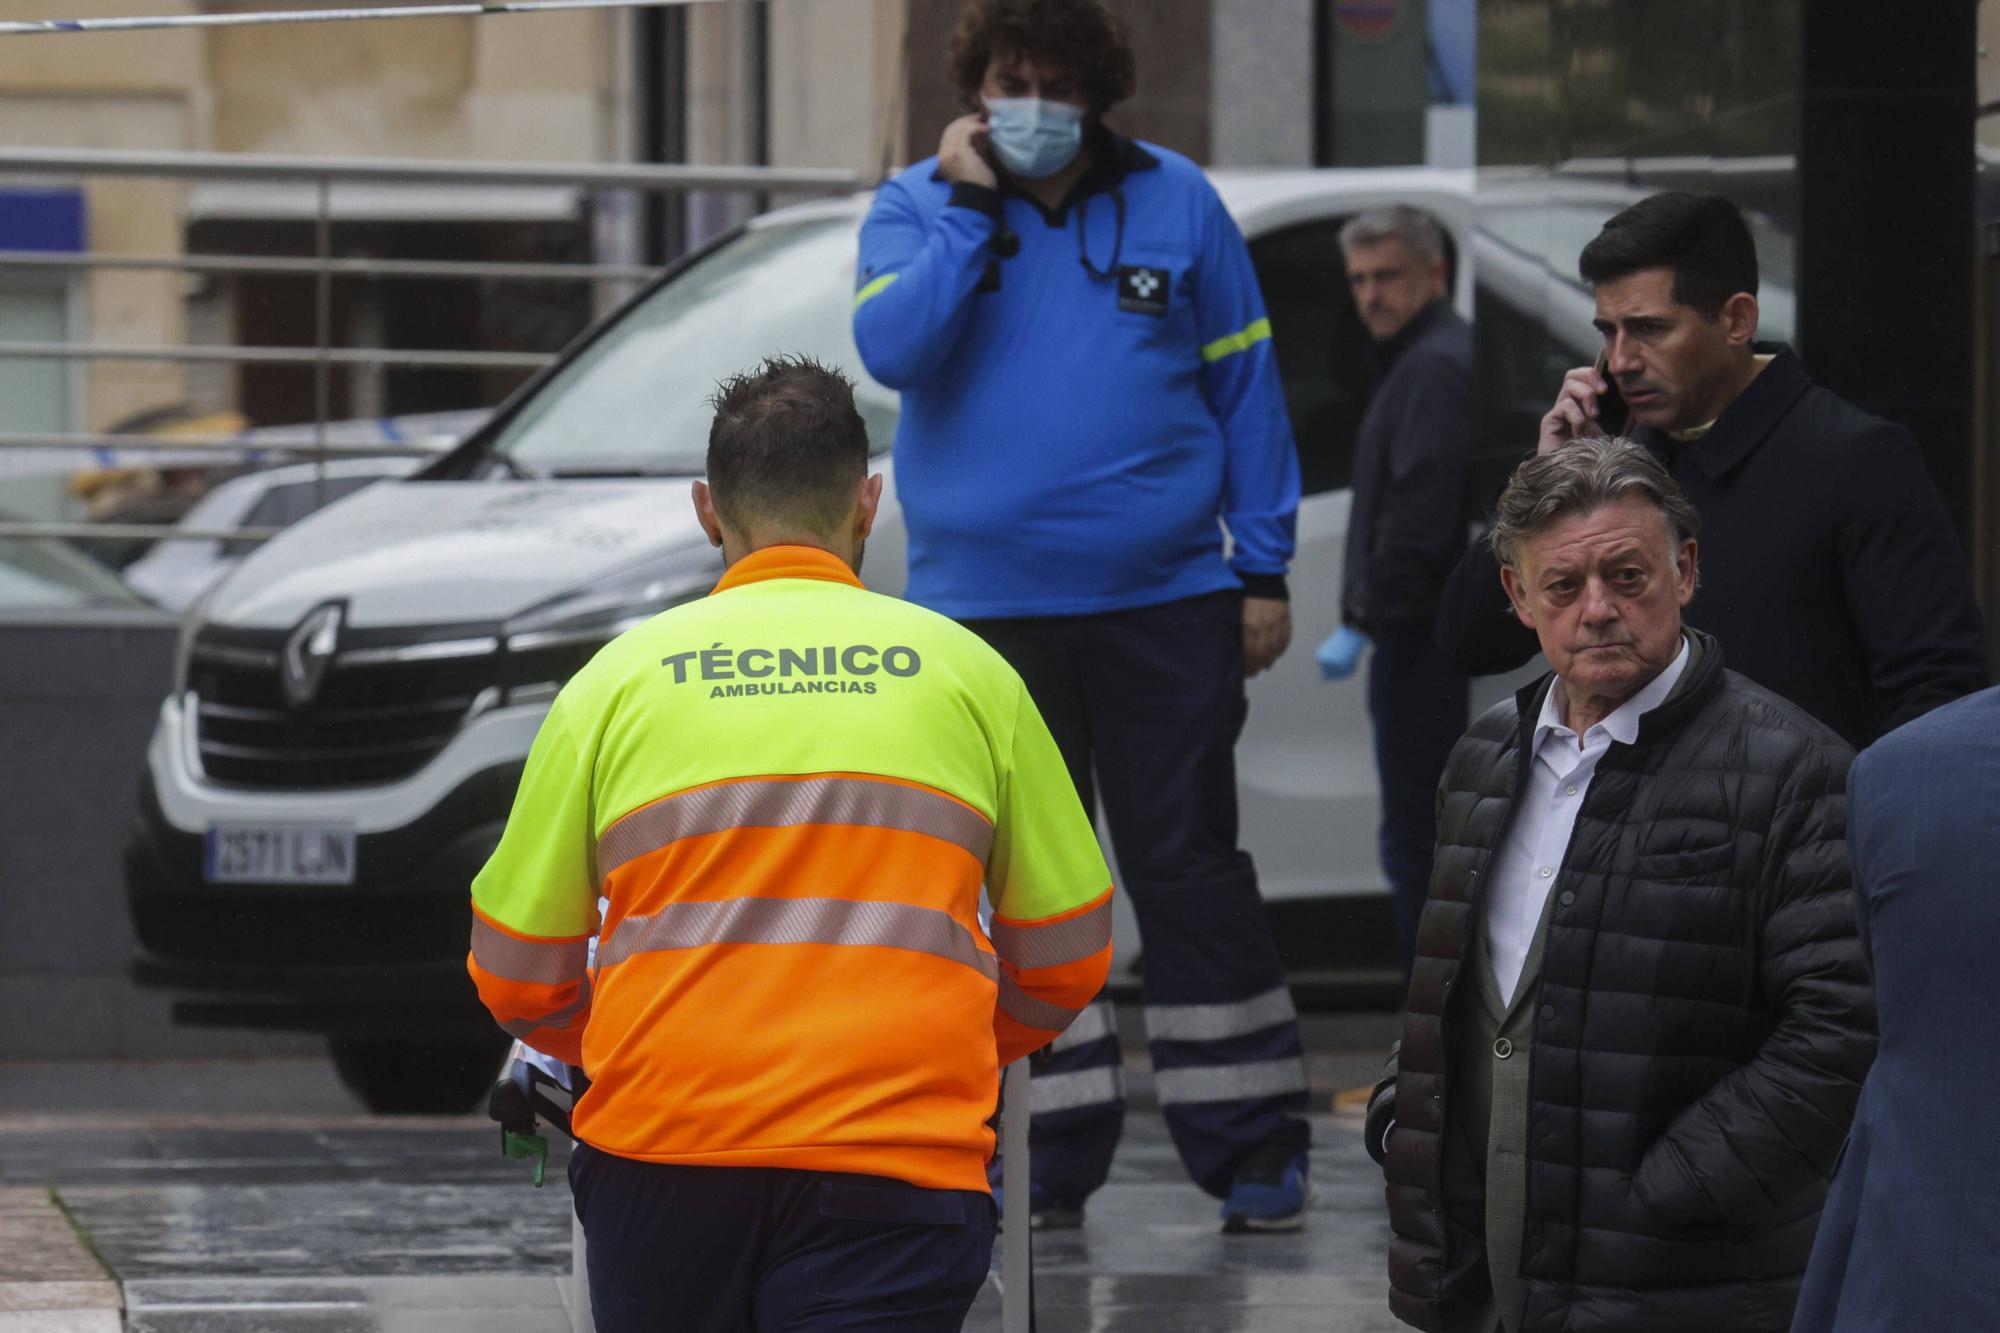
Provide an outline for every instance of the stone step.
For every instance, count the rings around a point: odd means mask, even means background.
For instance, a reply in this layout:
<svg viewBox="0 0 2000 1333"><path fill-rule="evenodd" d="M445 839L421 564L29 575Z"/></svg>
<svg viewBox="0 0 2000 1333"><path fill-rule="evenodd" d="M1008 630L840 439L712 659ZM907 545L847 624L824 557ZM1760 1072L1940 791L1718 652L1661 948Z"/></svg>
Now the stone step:
<svg viewBox="0 0 2000 1333"><path fill-rule="evenodd" d="M123 1326L121 1288L80 1238L46 1189L0 1186L0 1333L118 1333Z"/></svg>

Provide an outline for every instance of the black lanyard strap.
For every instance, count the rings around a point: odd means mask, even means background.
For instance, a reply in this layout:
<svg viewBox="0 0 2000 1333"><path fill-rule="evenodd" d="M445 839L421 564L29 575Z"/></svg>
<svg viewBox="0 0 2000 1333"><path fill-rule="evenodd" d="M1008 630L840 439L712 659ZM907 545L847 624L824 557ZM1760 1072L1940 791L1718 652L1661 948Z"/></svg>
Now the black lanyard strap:
<svg viewBox="0 0 2000 1333"><path fill-rule="evenodd" d="M1122 243L1126 220L1126 203L1121 189L1115 186L1110 191L1113 202L1115 222L1113 250L1108 268L1101 270L1092 263L1087 250L1087 215L1088 195L1079 200L1076 209L1078 221L1078 255L1080 264L1097 280L1112 280L1116 276L1122 256Z"/></svg>

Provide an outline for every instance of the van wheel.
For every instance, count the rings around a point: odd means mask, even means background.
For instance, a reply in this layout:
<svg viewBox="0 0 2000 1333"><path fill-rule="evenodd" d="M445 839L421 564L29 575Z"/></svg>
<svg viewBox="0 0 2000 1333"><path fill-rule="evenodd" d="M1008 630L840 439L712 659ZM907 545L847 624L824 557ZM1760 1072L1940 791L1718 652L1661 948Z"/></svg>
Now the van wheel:
<svg viewBox="0 0 2000 1333"><path fill-rule="evenodd" d="M336 1071L342 1082L373 1112L388 1114L463 1114L481 1106L497 1078L510 1039L496 1028L491 1036L425 1040L332 1037L329 1044Z"/></svg>

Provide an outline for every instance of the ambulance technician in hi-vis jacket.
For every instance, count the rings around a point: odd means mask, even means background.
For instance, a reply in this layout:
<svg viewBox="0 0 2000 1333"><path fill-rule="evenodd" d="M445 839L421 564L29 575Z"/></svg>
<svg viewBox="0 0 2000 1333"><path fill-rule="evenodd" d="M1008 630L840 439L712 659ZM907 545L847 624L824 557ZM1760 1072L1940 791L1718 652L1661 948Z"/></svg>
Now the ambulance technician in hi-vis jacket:
<svg viewBox="0 0 2000 1333"><path fill-rule="evenodd" d="M728 568L710 597L671 609L615 640L563 689L537 737L501 844L475 882L470 972L495 1018L529 1045L582 1067L592 1082L574 1110L573 1196L586 1234L592 1308L600 1331L958 1330L988 1271L996 1216L986 1182L1001 1067L1052 1041L1100 990L1111 960L1111 878L1060 754L1018 675L978 636L936 613L864 589L856 575L881 493L849 382L809 361L781 359L721 386L696 508ZM990 933L979 922L982 883L994 909Z"/></svg>

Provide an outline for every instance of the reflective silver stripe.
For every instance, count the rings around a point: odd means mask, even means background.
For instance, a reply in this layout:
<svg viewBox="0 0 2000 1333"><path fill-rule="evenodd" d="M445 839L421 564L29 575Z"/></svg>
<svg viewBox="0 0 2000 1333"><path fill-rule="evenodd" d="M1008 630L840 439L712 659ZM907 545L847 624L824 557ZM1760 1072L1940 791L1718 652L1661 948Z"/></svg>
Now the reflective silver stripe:
<svg viewBox="0 0 2000 1333"><path fill-rule="evenodd" d="M471 951L476 962L486 972L509 981L534 984L556 985L582 978L588 969L588 937L568 940L534 941L514 938L475 915L471 935Z"/></svg>
<svg viewBox="0 0 2000 1333"><path fill-rule="evenodd" d="M1156 1071L1156 1088L1161 1105L1247 1100L1307 1091L1309 1086L1303 1061L1295 1057L1290 1059L1235 1065L1208 1066Z"/></svg>
<svg viewBox="0 0 2000 1333"><path fill-rule="evenodd" d="M998 980L998 960L979 947L975 934L943 911L909 904L828 899L744 899L675 903L652 915L626 918L600 947L596 960L599 970L617 965L640 953L692 948L725 943L808 944L887 947L930 954L974 968L990 980Z"/></svg>
<svg viewBox="0 0 2000 1333"><path fill-rule="evenodd" d="M1113 1065L1072 1072L1033 1076L1030 1085L1030 1114L1042 1114L1085 1106L1120 1103L1123 1092L1122 1068Z"/></svg>
<svg viewBox="0 0 2000 1333"><path fill-rule="evenodd" d="M539 1020L534 1021L518 1020L500 1024L502 1030L519 1040L525 1041L532 1032L544 1029L560 1029L586 1010L591 1005L592 993L590 983L586 976L579 998L571 1004Z"/></svg>
<svg viewBox="0 0 2000 1333"><path fill-rule="evenodd" d="M627 862L683 838L747 827L788 827L811 824L840 824L895 829L925 834L958 845L983 864L991 847L993 824L977 811L940 793L883 781L825 776L808 778L777 778L719 784L669 797L625 815L606 831L597 848L599 875L608 875Z"/></svg>
<svg viewBox="0 0 2000 1333"><path fill-rule="evenodd" d="M1216 1041L1244 1035L1297 1020L1297 1014L1290 991L1282 986L1242 1001L1218 1004L1146 1006L1144 1019L1149 1040L1190 1041Z"/></svg>
<svg viewBox="0 0 2000 1333"><path fill-rule="evenodd" d="M1081 1011L1062 1007L1037 998L1022 990L1014 980L1003 971L998 978L999 994L999 1009L1013 1019L1031 1028L1060 1033L1074 1022Z"/></svg>
<svg viewBox="0 0 2000 1333"><path fill-rule="evenodd" d="M444 660L492 654L498 651L500 643L497 638L483 637L450 641L423 642L389 647L343 651L335 657L338 664L348 666L398 664Z"/></svg>
<svg viewBox="0 0 2000 1333"><path fill-rule="evenodd" d="M1090 958L1110 943L1112 926L1112 900L1108 896L1098 906L1082 914L1057 923L1044 925L1008 923L996 917L992 923L991 937L998 955L1020 968L1038 968L1058 966Z"/></svg>
<svg viewBox="0 0 2000 1333"><path fill-rule="evenodd" d="M264 651L203 643L198 641L190 650L193 657L257 669L275 669L279 662L279 654L275 651Z"/></svg>
<svg viewBox="0 0 2000 1333"><path fill-rule="evenodd" d="M1115 1011L1108 1001L1098 1001L1087 1008L1051 1043L1049 1050L1056 1051L1071 1048L1116 1035L1117 1029Z"/></svg>

